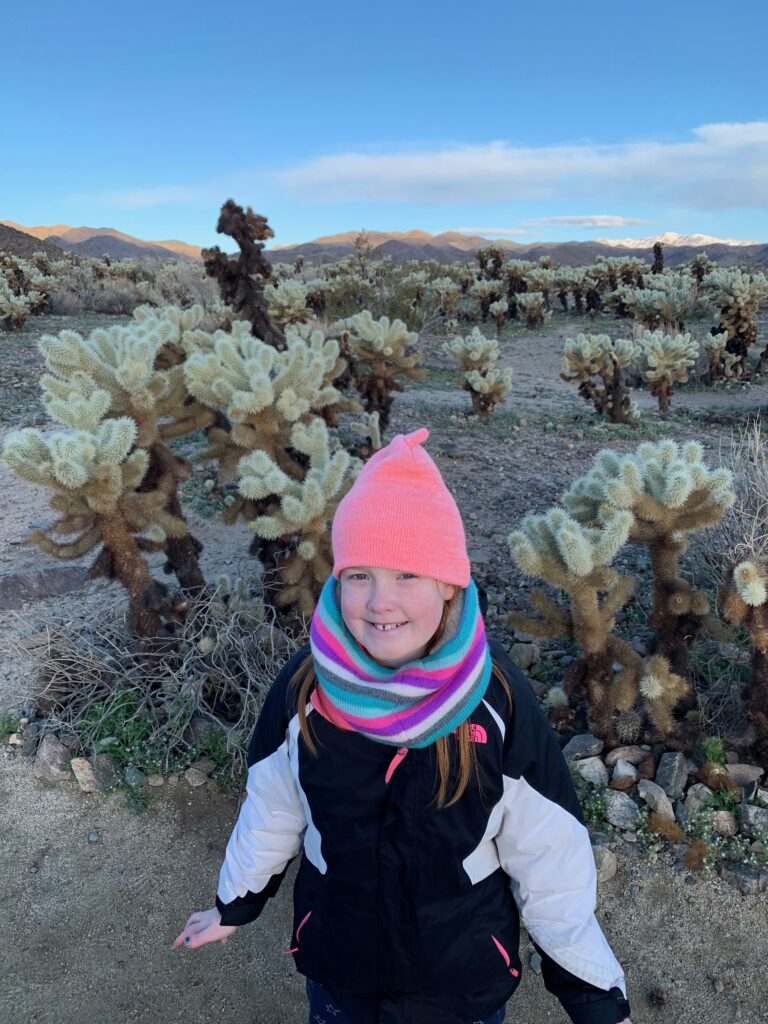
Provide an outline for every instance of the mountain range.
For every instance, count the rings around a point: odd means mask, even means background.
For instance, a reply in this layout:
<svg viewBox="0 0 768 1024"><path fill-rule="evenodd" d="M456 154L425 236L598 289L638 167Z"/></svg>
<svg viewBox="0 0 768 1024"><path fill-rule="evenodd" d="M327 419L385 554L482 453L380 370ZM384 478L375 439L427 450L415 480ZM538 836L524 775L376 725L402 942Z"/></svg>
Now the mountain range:
<svg viewBox="0 0 768 1024"><path fill-rule="evenodd" d="M660 241L663 245L666 266L679 266L704 250L715 263L722 266L748 265L768 266L768 244L715 238L701 234L681 235L670 232L643 239L598 239L582 242L536 242L525 244L450 231L435 235L419 230L405 232L364 231L373 257L390 256L395 262L432 259L443 263L472 260L477 249L493 245L506 250L511 257L528 260L548 256L558 265L590 265L599 256L615 256L623 252L651 261L654 242ZM139 258L195 260L200 258L201 248L176 240L146 241L110 228L71 227L63 224L29 227L0 219L0 248L26 256L43 247L53 251L53 247L91 257L107 254L113 258ZM292 261L301 255L307 263L331 262L356 252L354 242L361 232L351 231L317 238L309 242L275 247L264 251L272 262Z"/></svg>

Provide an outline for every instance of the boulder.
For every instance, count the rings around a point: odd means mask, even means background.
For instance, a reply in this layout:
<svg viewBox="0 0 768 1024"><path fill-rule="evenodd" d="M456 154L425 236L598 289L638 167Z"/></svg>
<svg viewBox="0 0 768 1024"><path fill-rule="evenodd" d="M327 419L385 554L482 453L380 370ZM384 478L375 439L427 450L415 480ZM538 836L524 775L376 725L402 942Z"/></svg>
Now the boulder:
<svg viewBox="0 0 768 1024"><path fill-rule="evenodd" d="M689 787L685 799L685 808L689 817L692 817L701 811L709 797L713 796L713 791L709 787L702 783L695 783Z"/></svg>
<svg viewBox="0 0 768 1024"><path fill-rule="evenodd" d="M595 756L584 758L575 762L575 766L578 774L588 782L597 786L606 786L608 783L608 772L600 757Z"/></svg>
<svg viewBox="0 0 768 1024"><path fill-rule="evenodd" d="M732 812L722 809L714 811L713 820L715 828L720 834L729 837L735 836L738 831L738 827L735 816Z"/></svg>
<svg viewBox="0 0 768 1024"><path fill-rule="evenodd" d="M622 760L636 766L646 757L649 752L648 748L638 745L626 745L617 747L608 752L605 757L605 764L609 767L613 767L618 760Z"/></svg>
<svg viewBox="0 0 768 1024"><path fill-rule="evenodd" d="M510 656L517 666L523 671L527 671L540 661L541 654L539 645L535 642L529 643L525 643L515 642L510 649Z"/></svg>
<svg viewBox="0 0 768 1024"><path fill-rule="evenodd" d="M641 779L638 784L638 794L652 809L665 818L671 821L675 821L675 813L671 801L662 788L654 782L645 779Z"/></svg>
<svg viewBox="0 0 768 1024"><path fill-rule="evenodd" d="M720 863L720 874L723 880L736 888L745 895L755 895L766 890L768 886L768 871L738 862L726 861Z"/></svg>
<svg viewBox="0 0 768 1024"><path fill-rule="evenodd" d="M33 769L35 777L53 783L71 780L70 758L71 756L69 748L60 742L58 738L51 733L47 733L43 738L38 747Z"/></svg>
<svg viewBox="0 0 768 1024"><path fill-rule="evenodd" d="M726 770L732 781L741 786L745 786L761 780L764 774L763 769L754 765L739 763L730 763L726 765Z"/></svg>
<svg viewBox="0 0 768 1024"><path fill-rule="evenodd" d="M603 883L608 881L616 874L617 868L617 860L615 854L609 849L605 847L593 847L593 851L597 872L597 877L598 883Z"/></svg>
<svg viewBox="0 0 768 1024"><path fill-rule="evenodd" d="M743 830L751 831L755 829L768 829L768 808L749 804L741 804L742 822L742 826Z"/></svg>
<svg viewBox="0 0 768 1024"><path fill-rule="evenodd" d="M115 784L117 777L111 760L106 754L99 754L91 759L83 757L72 758L70 764L80 787L85 792L103 792L109 790Z"/></svg>
<svg viewBox="0 0 768 1024"><path fill-rule="evenodd" d="M563 749L562 752L566 760L577 760L598 755L602 750L604 745L603 741L589 734L580 734L572 737Z"/></svg>
<svg viewBox="0 0 768 1024"><path fill-rule="evenodd" d="M688 775L684 755L680 752L666 752L661 756L655 779L657 783L671 799L679 799L683 794Z"/></svg>
<svg viewBox="0 0 768 1024"><path fill-rule="evenodd" d="M639 809L632 799L622 792L610 789L606 793L606 818L614 826L624 829L633 829L637 826L639 818Z"/></svg>

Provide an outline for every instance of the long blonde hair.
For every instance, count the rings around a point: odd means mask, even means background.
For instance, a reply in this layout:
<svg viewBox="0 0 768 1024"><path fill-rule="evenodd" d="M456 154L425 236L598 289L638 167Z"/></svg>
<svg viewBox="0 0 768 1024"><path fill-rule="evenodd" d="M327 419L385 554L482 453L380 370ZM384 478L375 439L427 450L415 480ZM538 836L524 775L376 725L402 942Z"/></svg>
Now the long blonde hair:
<svg viewBox="0 0 768 1024"><path fill-rule="evenodd" d="M439 783L434 802L439 809L450 807L464 794L473 771L480 785L475 745L470 738L469 723L466 719L455 729L455 736L449 735L438 738L435 742ZM318 756L318 751L310 732L306 710L308 699L317 681L312 655L310 654L301 662L290 682L290 686L299 686L298 701L298 710L301 734L308 749L313 756ZM455 595L445 601L440 623L426 647L425 655L431 653L443 638L451 603ZM451 741L454 741L458 759L458 779L455 790L450 800L446 802L451 766ZM501 670L493 663L492 674L504 688L510 711L513 706L509 685Z"/></svg>

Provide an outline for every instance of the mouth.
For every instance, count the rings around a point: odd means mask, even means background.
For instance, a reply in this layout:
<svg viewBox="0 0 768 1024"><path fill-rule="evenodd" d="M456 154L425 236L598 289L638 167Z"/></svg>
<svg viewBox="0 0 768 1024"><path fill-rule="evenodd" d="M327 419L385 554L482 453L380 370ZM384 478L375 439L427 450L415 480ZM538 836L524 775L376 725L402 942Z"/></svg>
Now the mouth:
<svg viewBox="0 0 768 1024"><path fill-rule="evenodd" d="M393 623L386 624L369 622L368 625L375 629L378 632L393 632L405 625L407 625L407 622Z"/></svg>

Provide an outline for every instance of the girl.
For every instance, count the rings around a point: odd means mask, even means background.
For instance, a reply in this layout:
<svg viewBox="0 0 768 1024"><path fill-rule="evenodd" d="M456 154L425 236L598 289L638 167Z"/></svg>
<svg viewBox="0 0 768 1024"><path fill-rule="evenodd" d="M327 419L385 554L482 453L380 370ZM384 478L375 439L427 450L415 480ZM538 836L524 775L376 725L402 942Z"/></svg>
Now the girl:
<svg viewBox="0 0 768 1024"><path fill-rule="evenodd" d="M595 918L596 872L589 837L565 761L528 682L496 641L487 642L458 507L422 444L430 435L424 428L395 439L371 458L338 508L331 528L334 565L312 619L309 645L287 663L269 690L249 746L247 795L228 843L214 908L192 915L173 945L194 948L227 937L257 916L276 892L292 859L303 852L294 890L294 921L289 953L306 979L312 1024L502 1024L506 1002L520 982L519 917L541 955L543 979L576 1024L629 1024L624 975Z"/></svg>

